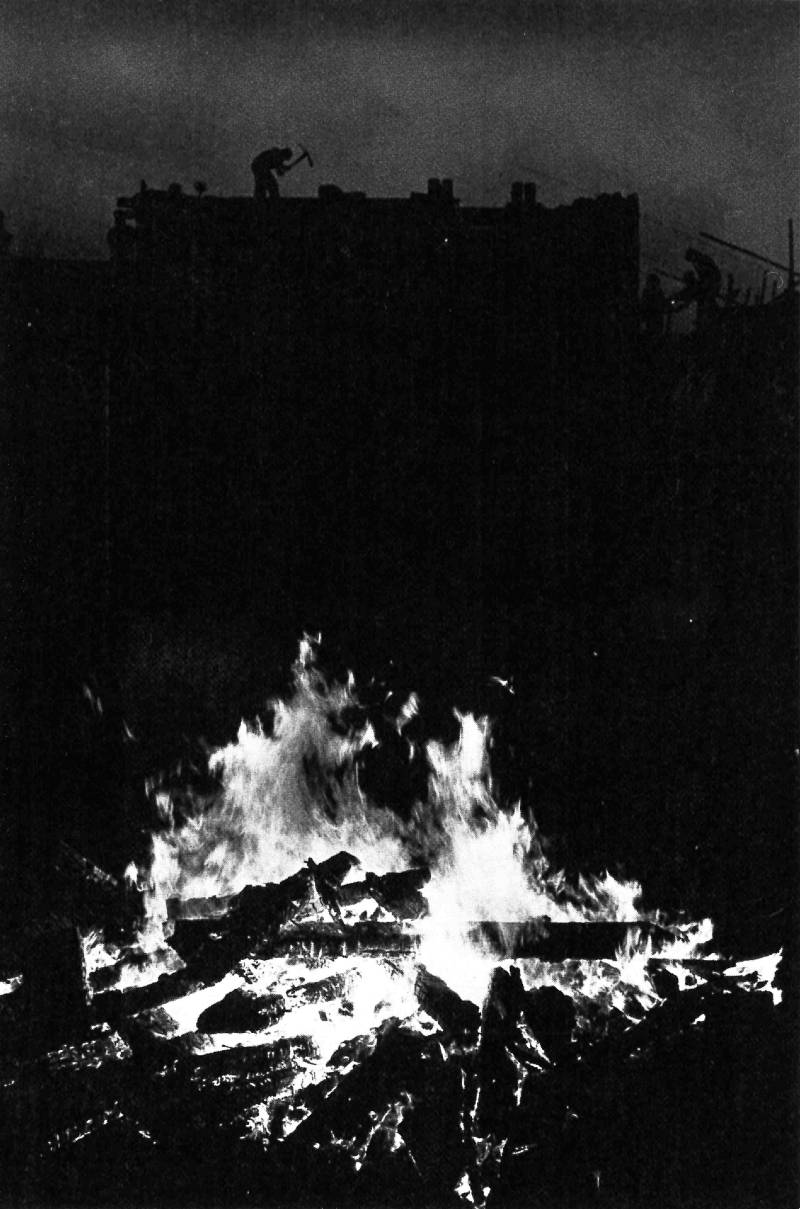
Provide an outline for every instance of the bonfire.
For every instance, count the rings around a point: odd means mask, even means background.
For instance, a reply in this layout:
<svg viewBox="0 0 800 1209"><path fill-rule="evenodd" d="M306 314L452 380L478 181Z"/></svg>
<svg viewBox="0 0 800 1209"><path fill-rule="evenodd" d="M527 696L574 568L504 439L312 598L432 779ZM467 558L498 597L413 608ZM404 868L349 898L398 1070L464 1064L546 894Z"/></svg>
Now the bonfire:
<svg viewBox="0 0 800 1209"><path fill-rule="evenodd" d="M770 1037L775 1031L779 954L717 952L710 920L675 919L641 909L642 887L607 874L571 881L549 864L534 822L519 805L497 803L489 764L490 722L465 713L454 744L429 742L422 753L407 735L421 704L413 696L392 708L390 723L412 757L426 760L428 792L406 815L372 804L360 786L361 758L379 742L353 682L330 682L318 668L316 642L303 639L289 697L272 703L269 723L243 723L235 741L208 758L215 791L198 800L151 783L162 825L153 835L149 856L116 880L64 846L58 871L69 909L6 955L0 1007L7 1030L38 1040L4 1062L5 1149L17 1167L40 1172L38 1187L114 1201L208 1203L350 1203L475 1205L640 1203L602 1200L604 1186L622 1175L616 1097L678 1047L694 1047L721 1013L749 1012Z"/></svg>

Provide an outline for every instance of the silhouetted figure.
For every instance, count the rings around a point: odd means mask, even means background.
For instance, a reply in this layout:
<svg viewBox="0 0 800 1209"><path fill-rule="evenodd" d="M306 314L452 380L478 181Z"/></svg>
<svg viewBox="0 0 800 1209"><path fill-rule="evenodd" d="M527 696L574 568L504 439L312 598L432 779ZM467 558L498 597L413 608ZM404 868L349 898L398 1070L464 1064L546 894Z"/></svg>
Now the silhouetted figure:
<svg viewBox="0 0 800 1209"><path fill-rule="evenodd" d="M667 307L667 300L661 285L660 279L657 273L649 273L640 300L640 317L642 329L645 335L651 338L659 338L663 335L665 318Z"/></svg>
<svg viewBox="0 0 800 1209"><path fill-rule="evenodd" d="M697 276L697 330L705 330L714 323L717 315L717 297L721 288L721 273L716 263L712 258L696 249L688 248L684 257L692 266Z"/></svg>
<svg viewBox="0 0 800 1209"><path fill-rule="evenodd" d="M683 288L669 299L669 306L671 310L676 311L683 310L699 300L699 282L695 273L688 269L683 275Z"/></svg>
<svg viewBox="0 0 800 1209"><path fill-rule="evenodd" d="M6 257L9 253L10 245L14 238L12 234L8 232L5 226L5 215L3 211L0 211L0 257Z"/></svg>
<svg viewBox="0 0 800 1209"><path fill-rule="evenodd" d="M292 148L277 148L273 147L262 152L252 161L251 168L254 178L254 195L257 200L264 200L268 197L272 200L279 199L280 193L276 176L283 176L292 157Z"/></svg>
<svg viewBox="0 0 800 1209"><path fill-rule="evenodd" d="M117 209L114 213L114 226L108 231L107 240L112 255L115 260L128 259L133 253L136 240L136 232L127 225L125 211Z"/></svg>

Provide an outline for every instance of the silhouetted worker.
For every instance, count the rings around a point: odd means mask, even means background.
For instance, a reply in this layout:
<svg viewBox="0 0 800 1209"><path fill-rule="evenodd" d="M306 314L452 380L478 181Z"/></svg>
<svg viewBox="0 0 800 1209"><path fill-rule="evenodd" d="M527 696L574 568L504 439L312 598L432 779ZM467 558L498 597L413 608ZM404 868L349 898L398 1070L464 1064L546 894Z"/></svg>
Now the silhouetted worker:
<svg viewBox="0 0 800 1209"><path fill-rule="evenodd" d="M254 195L257 200L265 200L267 196L272 200L278 199L280 194L276 176L283 176L292 157L292 148L277 148L273 147L262 152L252 161L251 168L254 178Z"/></svg>
<svg viewBox="0 0 800 1209"><path fill-rule="evenodd" d="M696 249L688 248L684 257L692 266L697 276L697 329L705 330L715 321L717 314L717 297L721 288L721 273L716 263L712 258Z"/></svg>
<svg viewBox="0 0 800 1209"><path fill-rule="evenodd" d="M10 245L14 237L5 227L5 215L3 211L0 211L0 257L6 257L9 253Z"/></svg>
<svg viewBox="0 0 800 1209"><path fill-rule="evenodd" d="M695 273L688 269L682 274L683 288L669 299L669 306L671 310L683 310L698 300L699 294L699 282Z"/></svg>
<svg viewBox="0 0 800 1209"><path fill-rule="evenodd" d="M667 307L667 300L662 288L658 273L649 273L640 300L640 316L642 329L645 334L652 338L658 338L663 335L665 318Z"/></svg>

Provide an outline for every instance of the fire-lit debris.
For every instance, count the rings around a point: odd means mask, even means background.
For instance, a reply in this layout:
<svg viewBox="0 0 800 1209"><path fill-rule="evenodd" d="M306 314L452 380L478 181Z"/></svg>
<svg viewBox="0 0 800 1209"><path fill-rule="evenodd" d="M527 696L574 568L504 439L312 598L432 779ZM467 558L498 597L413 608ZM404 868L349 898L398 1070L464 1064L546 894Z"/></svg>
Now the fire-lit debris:
<svg viewBox="0 0 800 1209"><path fill-rule="evenodd" d="M372 890L373 911L407 902L412 918L343 920L348 888L317 865L277 884L241 891L221 918L191 921L203 929L201 943L183 948L184 968L144 985L92 992L84 977L87 1039L47 1051L46 1032L38 1035L45 1052L24 1062L6 1060L0 1083L7 1141L18 1188L38 1178L40 1192L75 1185L110 1202L112 1149L141 1169L142 1186L179 1202L235 1203L254 1187L265 1201L280 1187L280 1202L517 1205L524 1193L547 1205L600 1203L598 1189L608 1183L635 1203L667 1203L643 1154L656 1128L654 1103L681 1114L681 1078L693 1092L695 1129L710 1129L711 1086L734 1099L727 1115L741 1146L754 1053L762 1053L776 1097L785 1044L781 1012L767 991L766 964L689 961L690 970L649 959L652 1001L648 1011L625 982L622 960L583 960L573 954L606 952L621 930L592 924L563 925L554 933L564 962L543 962L553 955L553 927L482 924L488 961L497 960L480 1005L464 998L418 960L414 916L424 877L363 876L357 894ZM724 1188L722 1129L718 1129L711 1171ZM223 1184L210 1168L236 1155L236 1169ZM30 965L4 998L21 1004ZM640 1148L634 1167L621 1157L626 1142ZM72 947L33 946L39 960ZM675 1056L692 1067L676 1081ZM661 1164L659 1179L677 1178L671 1164ZM26 994L40 993L44 978L31 980ZM202 1151L190 1176L186 1156Z"/></svg>
<svg viewBox="0 0 800 1209"><path fill-rule="evenodd" d="M420 890L430 879L430 872L425 869L413 869L402 872L386 874L380 878L368 873L366 879L366 890L386 910L399 919L416 919L427 913L428 904Z"/></svg>
<svg viewBox="0 0 800 1209"><path fill-rule="evenodd" d="M491 799L484 724L466 718L455 750L438 745L431 755L436 826L427 836L418 827L406 855L390 825L370 817L346 761L368 741L347 695L300 680L300 706L287 705L278 739L244 728L237 748L225 749L221 789L204 819L154 840L153 869L118 882L70 850L59 854L60 912L33 921L0 945L0 1150L9 1155L1 1191L13 1200L131 1201L119 1171L136 1172L135 1203L508 1206L665 1205L723 1206L751 1178L752 1203L780 1203L781 1170L789 1171L791 1108L780 1078L793 1059L775 961L761 945L714 953L710 924L677 926L637 911L639 887L607 877L571 887L547 873L535 835L519 815L504 815ZM269 843L258 830L274 823L263 802L248 798L253 785L295 797L310 848L305 864L284 831L290 808L282 801ZM327 766L333 778L321 815L305 792ZM236 861L244 851L276 866L248 883ZM746 1119L765 1124L774 1160L758 1158L757 1131ZM330 725L334 736L332 752L305 750ZM328 816L335 805L351 812L342 836ZM288 743L289 772L278 758L280 741ZM236 809L254 811L237 832Z"/></svg>
<svg viewBox="0 0 800 1209"><path fill-rule="evenodd" d="M241 987L233 990L221 1000L213 1004L198 1016L197 1025L200 1030L207 1032L249 1032L264 1029L275 1023L286 1012L286 1002L282 994L262 995L246 987Z"/></svg>
<svg viewBox="0 0 800 1209"><path fill-rule="evenodd" d="M447 986L445 982L420 966L418 969L414 988L420 1007L436 1020L442 1030L443 1038L446 1042L451 1040L463 1045L474 1045L477 1041L480 1022L480 1012L475 1004L465 1001Z"/></svg>

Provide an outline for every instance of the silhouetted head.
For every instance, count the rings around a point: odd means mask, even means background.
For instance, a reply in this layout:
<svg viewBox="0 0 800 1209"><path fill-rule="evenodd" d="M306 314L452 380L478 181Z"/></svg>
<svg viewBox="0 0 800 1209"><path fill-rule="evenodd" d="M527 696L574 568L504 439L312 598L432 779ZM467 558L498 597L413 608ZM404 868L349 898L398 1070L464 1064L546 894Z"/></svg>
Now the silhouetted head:
<svg viewBox="0 0 800 1209"><path fill-rule="evenodd" d="M291 160L293 152L289 146L284 148L280 149L281 158L284 160Z"/></svg>
<svg viewBox="0 0 800 1209"><path fill-rule="evenodd" d="M183 193L182 187L178 182L173 182L168 186L167 193L168 197L172 199L181 197Z"/></svg>

